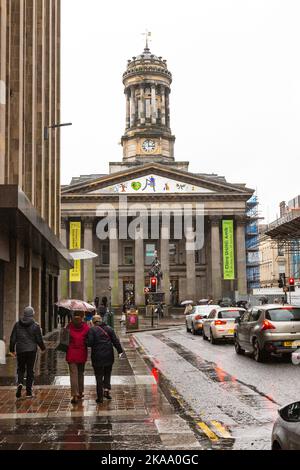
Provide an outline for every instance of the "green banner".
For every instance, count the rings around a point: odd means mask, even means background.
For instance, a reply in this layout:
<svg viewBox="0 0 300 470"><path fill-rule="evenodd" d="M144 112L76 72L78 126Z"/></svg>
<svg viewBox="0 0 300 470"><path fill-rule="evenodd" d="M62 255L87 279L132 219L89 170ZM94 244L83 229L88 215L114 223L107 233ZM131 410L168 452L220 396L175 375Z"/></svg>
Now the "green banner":
<svg viewBox="0 0 300 470"><path fill-rule="evenodd" d="M223 276L224 280L235 280L235 267L234 244L234 229L233 220L223 220L222 223L223 245Z"/></svg>

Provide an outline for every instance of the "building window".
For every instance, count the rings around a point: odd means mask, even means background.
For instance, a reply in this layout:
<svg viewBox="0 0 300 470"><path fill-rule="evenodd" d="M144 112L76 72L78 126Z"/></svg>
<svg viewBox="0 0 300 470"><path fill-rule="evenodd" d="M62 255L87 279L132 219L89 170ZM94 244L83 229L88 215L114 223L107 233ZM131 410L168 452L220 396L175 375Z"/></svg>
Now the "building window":
<svg viewBox="0 0 300 470"><path fill-rule="evenodd" d="M170 264L178 264L178 248L176 243L170 243L169 246L169 260Z"/></svg>
<svg viewBox="0 0 300 470"><path fill-rule="evenodd" d="M145 250L145 265L151 265L153 261L155 256L156 246L155 244L146 243Z"/></svg>
<svg viewBox="0 0 300 470"><path fill-rule="evenodd" d="M127 265L132 265L134 264L134 260L133 247L131 246L125 246L124 249L124 264Z"/></svg>
<svg viewBox="0 0 300 470"><path fill-rule="evenodd" d="M102 245L102 264L104 265L108 265L109 263L109 244L106 243Z"/></svg>

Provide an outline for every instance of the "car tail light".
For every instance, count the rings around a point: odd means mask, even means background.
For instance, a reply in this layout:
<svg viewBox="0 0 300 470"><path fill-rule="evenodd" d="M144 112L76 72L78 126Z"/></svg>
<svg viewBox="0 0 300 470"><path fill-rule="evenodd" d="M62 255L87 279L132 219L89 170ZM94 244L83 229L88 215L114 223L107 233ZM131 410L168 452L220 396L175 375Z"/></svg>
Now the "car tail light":
<svg viewBox="0 0 300 470"><path fill-rule="evenodd" d="M264 331L262 330L267 330L276 329L274 325L269 321L268 320L264 320L262 326L261 330Z"/></svg>
<svg viewBox="0 0 300 470"><path fill-rule="evenodd" d="M227 324L227 321L221 320L215 320L215 325L223 325Z"/></svg>
<svg viewBox="0 0 300 470"><path fill-rule="evenodd" d="M196 315L195 318L195 320L200 320L204 317L200 315Z"/></svg>

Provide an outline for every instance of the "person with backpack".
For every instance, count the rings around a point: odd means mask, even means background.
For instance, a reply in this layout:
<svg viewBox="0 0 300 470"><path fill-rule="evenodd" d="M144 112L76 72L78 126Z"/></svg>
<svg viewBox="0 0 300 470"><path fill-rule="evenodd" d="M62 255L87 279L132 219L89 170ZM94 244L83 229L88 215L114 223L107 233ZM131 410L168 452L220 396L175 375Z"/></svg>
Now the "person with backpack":
<svg viewBox="0 0 300 470"><path fill-rule="evenodd" d="M124 352L119 340L113 329L104 323L100 315L95 315L92 320L93 324L88 333L87 340L87 346L91 348L91 359L96 379L97 403L103 403L103 397L109 400L112 398L110 394L111 386L111 374L114 361L114 354L113 347L115 347L121 358Z"/></svg>
<svg viewBox="0 0 300 470"><path fill-rule="evenodd" d="M32 389L34 378L34 367L37 354L37 347L39 347L43 353L46 349L45 345L43 341L42 332L39 324L35 322L34 317L35 313L33 307L29 306L24 309L22 318L14 325L10 339L10 354L17 358L17 386L16 397L17 399L21 398L24 381L25 371L26 373L26 398L33 398Z"/></svg>

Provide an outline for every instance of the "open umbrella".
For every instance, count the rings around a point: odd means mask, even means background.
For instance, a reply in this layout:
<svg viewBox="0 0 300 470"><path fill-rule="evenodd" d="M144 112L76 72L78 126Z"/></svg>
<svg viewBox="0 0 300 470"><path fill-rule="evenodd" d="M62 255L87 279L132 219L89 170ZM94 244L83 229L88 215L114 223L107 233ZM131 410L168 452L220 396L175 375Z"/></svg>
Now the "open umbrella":
<svg viewBox="0 0 300 470"><path fill-rule="evenodd" d="M192 300L186 300L184 301L183 302L182 300L181 305L183 305L193 304L195 302Z"/></svg>
<svg viewBox="0 0 300 470"><path fill-rule="evenodd" d="M92 305L84 301L75 299L63 299L54 304L58 307L62 307L68 310L77 311L88 312L92 312L96 310L95 306Z"/></svg>
<svg viewBox="0 0 300 470"><path fill-rule="evenodd" d="M209 303L209 299L200 299L199 301L199 305L208 305Z"/></svg>

